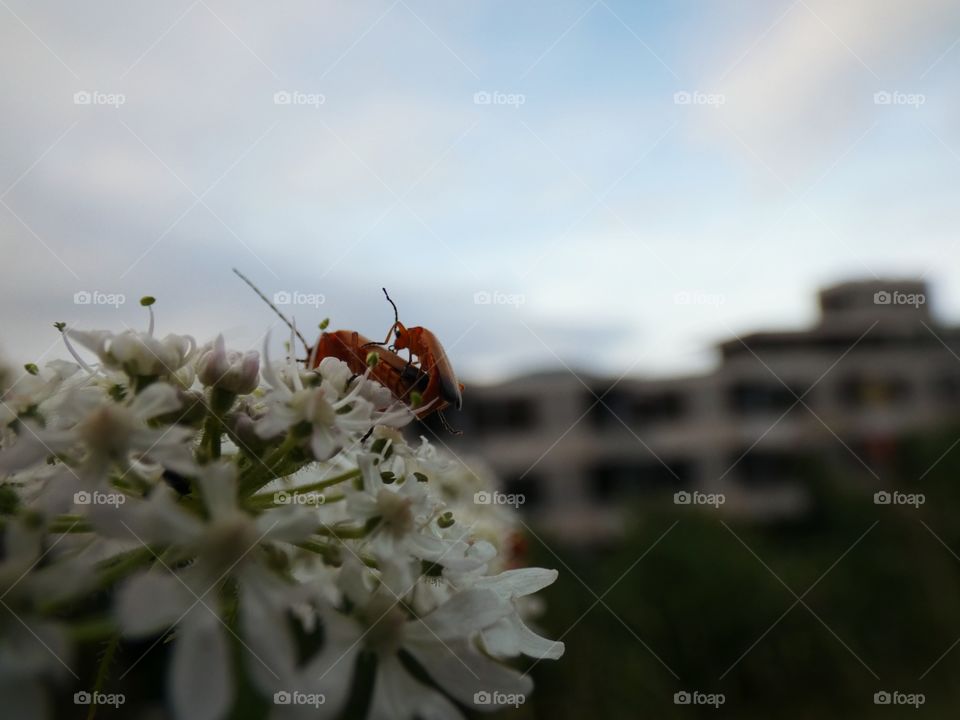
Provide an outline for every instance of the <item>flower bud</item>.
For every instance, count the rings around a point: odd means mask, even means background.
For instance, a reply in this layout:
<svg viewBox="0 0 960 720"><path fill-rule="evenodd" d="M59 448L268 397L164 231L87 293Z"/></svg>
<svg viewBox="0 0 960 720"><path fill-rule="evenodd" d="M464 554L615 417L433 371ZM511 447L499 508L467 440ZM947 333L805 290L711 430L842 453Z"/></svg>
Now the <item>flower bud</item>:
<svg viewBox="0 0 960 720"><path fill-rule="evenodd" d="M255 350L244 353L233 351L226 351L222 334L217 337L212 348L203 353L197 364L198 376L202 384L235 394L246 394L252 392L259 384L259 355Z"/></svg>

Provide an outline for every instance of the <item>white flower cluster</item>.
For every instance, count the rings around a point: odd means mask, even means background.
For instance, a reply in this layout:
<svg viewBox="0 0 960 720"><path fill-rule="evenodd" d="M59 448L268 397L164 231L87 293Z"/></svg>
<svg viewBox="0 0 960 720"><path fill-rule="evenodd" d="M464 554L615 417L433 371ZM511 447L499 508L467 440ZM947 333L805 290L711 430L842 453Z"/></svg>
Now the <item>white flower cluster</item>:
<svg viewBox="0 0 960 720"><path fill-rule="evenodd" d="M505 508L471 502L483 481L425 441L408 445L400 430L414 415L383 387L331 357L309 371L291 358L272 364L266 353L227 351L222 337L200 348L189 336L154 337L152 323L149 332L81 332L59 326L74 362L56 361L20 372L0 366L0 604L0 692L6 717L46 718L57 692L110 693L114 679L134 671L141 657L126 651L112 666L110 649L96 672L75 666L83 643L112 647L131 640L148 655L162 639L172 643L165 683L171 717L212 720L228 716L243 685L254 688L270 718L336 718L355 705L372 720L462 718L462 710L499 710L488 698L522 698L533 689L530 678L508 665L511 657L560 658L565 647L538 634L527 625L534 593L556 581L556 570L515 567L516 522Z"/></svg>

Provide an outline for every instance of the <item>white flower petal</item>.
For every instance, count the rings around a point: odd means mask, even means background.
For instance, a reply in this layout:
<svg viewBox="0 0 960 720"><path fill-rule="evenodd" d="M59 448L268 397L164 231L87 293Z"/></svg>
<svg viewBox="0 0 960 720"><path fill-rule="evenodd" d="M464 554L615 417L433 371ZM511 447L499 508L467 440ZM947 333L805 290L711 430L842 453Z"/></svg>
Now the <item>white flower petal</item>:
<svg viewBox="0 0 960 720"><path fill-rule="evenodd" d="M339 718L341 708L348 698L352 685L352 678L361 644L362 630L356 623L336 612L330 610L322 614L325 641L322 650L308 662L298 675L294 688L307 693L320 693L324 695L325 701L319 710L311 708L313 720L321 720L328 717Z"/></svg>
<svg viewBox="0 0 960 720"><path fill-rule="evenodd" d="M116 507L104 504L89 505L87 515L99 533L107 537L147 544L185 544L195 540L201 536L204 528L202 521L177 506L173 490L163 484L155 488L147 500L139 501L128 498L125 503Z"/></svg>
<svg viewBox="0 0 960 720"><path fill-rule="evenodd" d="M351 602L360 607L365 607L370 600L372 593L366 581L368 572L360 563L352 559L344 564L338 579L338 585L342 591Z"/></svg>
<svg viewBox="0 0 960 720"><path fill-rule="evenodd" d="M507 619L514 627L518 637L520 650L524 654L532 658L557 660L565 653L565 646L563 642L550 640L539 635L529 628L522 620L519 615L514 615Z"/></svg>
<svg viewBox="0 0 960 720"><path fill-rule="evenodd" d="M466 641L455 641L448 643L408 643L404 646L424 668L433 680L453 697L466 705L474 706L473 700L476 693L480 692L528 695L534 686L531 679L486 657L477 651ZM501 709L496 706L482 705L475 709L490 711Z"/></svg>
<svg viewBox="0 0 960 720"><path fill-rule="evenodd" d="M205 467L197 479L203 497L204 503L214 518L226 517L237 510L236 499L236 473L234 465L225 462L218 462Z"/></svg>
<svg viewBox="0 0 960 720"><path fill-rule="evenodd" d="M311 452L316 460L323 461L329 459L335 453L339 446L332 434L331 429L318 424L314 426L310 438L310 446Z"/></svg>
<svg viewBox="0 0 960 720"><path fill-rule="evenodd" d="M526 625L518 614L514 613L482 631L481 636L484 646L491 655L501 658L515 657L521 654L534 658L557 660L564 654L565 646L562 641L553 641L537 634Z"/></svg>
<svg viewBox="0 0 960 720"><path fill-rule="evenodd" d="M182 623L175 643L171 667L171 681L172 701L175 717L179 720L221 720L226 717L233 699L233 684L230 670L232 661L224 628L210 610L198 604Z"/></svg>
<svg viewBox="0 0 960 720"><path fill-rule="evenodd" d="M484 577L476 580L473 587L482 587L492 589L500 595L511 599L535 593L555 582L558 576L558 571L540 568L521 568L503 572L495 576Z"/></svg>
<svg viewBox="0 0 960 720"><path fill-rule="evenodd" d="M140 419L147 420L157 416L173 412L181 408L182 403L175 388L165 383L155 382L138 393L130 403L130 409Z"/></svg>
<svg viewBox="0 0 960 720"><path fill-rule="evenodd" d="M422 684L409 675L395 656L384 656L379 659L376 675L372 702L368 720L412 720L417 717L423 720L462 720L462 714L448 701L442 695Z"/></svg>
<svg viewBox="0 0 960 720"><path fill-rule="evenodd" d="M140 573L127 580L120 588L116 600L116 614L122 631L125 636L137 638L154 635L176 623L192 604L193 600L189 592L179 580L167 570Z"/></svg>
<svg viewBox="0 0 960 720"><path fill-rule="evenodd" d="M306 539L314 533L320 524L315 512L304 507L295 507L291 506L269 510L259 515L256 520L256 525L263 540L272 540L286 542L295 542Z"/></svg>
<svg viewBox="0 0 960 720"><path fill-rule="evenodd" d="M246 663L249 675L261 690L267 694L286 689L294 672L295 650L283 611L270 601L263 589L270 582L253 574L245 577L241 585L240 618L243 639L248 658Z"/></svg>
<svg viewBox="0 0 960 720"><path fill-rule="evenodd" d="M32 424L25 425L15 444L0 453L0 474L10 474L26 468L36 464L53 454L65 451L73 444L74 434L68 431L57 431L43 430Z"/></svg>
<svg viewBox="0 0 960 720"><path fill-rule="evenodd" d="M489 654L498 658L512 658L521 654L519 638L509 617L505 617L481 631L481 639L484 647Z"/></svg>
<svg viewBox="0 0 960 720"><path fill-rule="evenodd" d="M490 590L471 589L459 593L422 619L410 622L407 631L407 636L414 640L431 641L468 637L473 632L489 626L513 611L513 607Z"/></svg>

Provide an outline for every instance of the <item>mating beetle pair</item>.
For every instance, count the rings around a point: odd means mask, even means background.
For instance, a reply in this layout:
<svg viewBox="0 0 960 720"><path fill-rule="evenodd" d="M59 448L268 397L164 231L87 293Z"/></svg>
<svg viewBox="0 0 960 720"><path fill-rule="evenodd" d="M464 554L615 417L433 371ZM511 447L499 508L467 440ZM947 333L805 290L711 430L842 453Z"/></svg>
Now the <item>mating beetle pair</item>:
<svg viewBox="0 0 960 720"><path fill-rule="evenodd" d="M400 401L412 406L417 393L419 402L413 411L420 420L436 412L443 427L454 433L441 412L451 404L457 409L461 409L463 385L459 383L444 349L434 333L422 326L407 327L400 322L396 305L383 288L384 293L394 310L395 320L383 342L371 341L356 331L342 330L322 332L313 348L300 336L309 353L307 363L310 368L316 367L324 357L334 357L344 362L355 374L362 374L369 369L371 377L388 389ZM243 274L234 270L289 326L289 322L279 311ZM379 360L374 364L368 364L367 357L370 352L375 352ZM403 350L409 351L407 360L397 353ZM393 343L387 346L392 335Z"/></svg>

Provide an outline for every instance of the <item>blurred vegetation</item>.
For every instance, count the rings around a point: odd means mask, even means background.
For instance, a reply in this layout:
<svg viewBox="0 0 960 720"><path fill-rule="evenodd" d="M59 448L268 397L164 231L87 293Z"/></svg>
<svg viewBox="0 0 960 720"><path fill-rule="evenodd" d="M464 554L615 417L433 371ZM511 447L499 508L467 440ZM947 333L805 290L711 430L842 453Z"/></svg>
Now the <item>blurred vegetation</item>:
<svg viewBox="0 0 960 720"><path fill-rule="evenodd" d="M636 509L634 527L623 545L590 551L532 541L530 564L560 569L560 580L544 593L548 609L539 622L546 635L566 642L565 658L532 664L537 687L526 706L497 717L554 720L717 717L793 718L956 717L960 706L960 644L950 649L960 637L960 557L960 495L960 427L901 442L890 462L877 470L884 489L925 493L922 507L874 505L875 482L820 468L809 473L814 510L791 522L768 525L727 518L708 510L648 502ZM925 693L925 704L919 708L874 705L873 696L879 690ZM725 694L721 708L674 705L673 693L683 690ZM804 600L801 604L784 584Z"/></svg>

